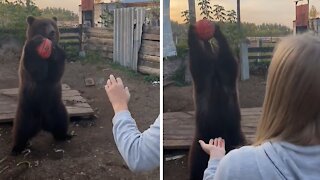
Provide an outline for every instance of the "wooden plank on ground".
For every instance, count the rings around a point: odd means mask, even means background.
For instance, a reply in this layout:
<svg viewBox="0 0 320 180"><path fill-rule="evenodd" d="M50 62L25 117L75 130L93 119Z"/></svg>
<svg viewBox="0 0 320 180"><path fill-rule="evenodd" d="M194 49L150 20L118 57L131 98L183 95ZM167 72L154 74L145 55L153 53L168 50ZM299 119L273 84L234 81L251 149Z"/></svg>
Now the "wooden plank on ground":
<svg viewBox="0 0 320 180"><path fill-rule="evenodd" d="M147 40L160 41L160 35L152 34L148 34L144 33L142 38L144 39L142 40Z"/></svg>
<svg viewBox="0 0 320 180"><path fill-rule="evenodd" d="M193 136L195 129L195 123L194 110L189 112L172 112L163 114L163 143L164 149L188 149L192 143ZM242 108L241 110L242 122L241 120L242 130L244 134L245 134L246 138L249 142L253 142L255 136L257 124L262 112L262 108Z"/></svg>
<svg viewBox="0 0 320 180"><path fill-rule="evenodd" d="M94 112L90 105L87 103L86 99L81 96L80 92L76 90L72 90L67 84L63 84L62 87L62 97L64 104L65 104L70 117L93 116ZM18 88L14 88L10 89L0 89L0 123L5 123L12 122L15 116L16 108L17 108L18 94Z"/></svg>

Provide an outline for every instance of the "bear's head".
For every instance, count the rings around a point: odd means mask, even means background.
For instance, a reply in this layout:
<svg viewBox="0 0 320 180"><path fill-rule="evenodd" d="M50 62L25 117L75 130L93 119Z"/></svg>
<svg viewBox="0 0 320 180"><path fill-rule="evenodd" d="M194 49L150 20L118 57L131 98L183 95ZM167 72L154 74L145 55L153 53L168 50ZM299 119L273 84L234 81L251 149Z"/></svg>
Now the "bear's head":
<svg viewBox="0 0 320 180"><path fill-rule="evenodd" d="M27 41L31 40L34 36L39 35L40 35L51 40L54 43L58 43L59 39L59 31L57 25L57 19L56 17L50 18L37 18L32 16L28 16L27 19L28 26L27 31Z"/></svg>

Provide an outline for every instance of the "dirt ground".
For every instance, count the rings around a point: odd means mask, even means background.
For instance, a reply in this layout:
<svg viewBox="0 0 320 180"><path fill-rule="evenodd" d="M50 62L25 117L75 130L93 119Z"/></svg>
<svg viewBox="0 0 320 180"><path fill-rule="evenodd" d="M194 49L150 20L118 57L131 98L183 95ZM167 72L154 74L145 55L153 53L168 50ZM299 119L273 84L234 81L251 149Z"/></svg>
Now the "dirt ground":
<svg viewBox="0 0 320 180"><path fill-rule="evenodd" d="M193 100L192 93L192 86L179 87L171 85L164 88L164 112L189 111L194 110ZM243 108L257 107L261 107L262 105L265 92L265 77L255 76L251 76L249 80L239 82L239 88L240 106ZM164 166L163 168L164 176L163 176L165 180L188 179L188 164L187 166L188 159L187 155L189 151L176 150L178 151L168 151L164 150ZM168 157L173 157L178 155L184 155L183 158L174 160L166 161L165 158Z"/></svg>
<svg viewBox="0 0 320 180"><path fill-rule="evenodd" d="M132 174L121 157L114 143L111 120L114 114L110 104L107 99L104 89L105 80L105 76L111 74L122 77L125 84L129 87L131 94L131 100L129 106L133 115L137 122L139 129L143 131L149 127L149 126L159 114L159 85L153 85L149 82L144 81L143 75L135 75L119 69L107 64L82 64L78 62L73 63L67 63L63 81L63 83L67 83L73 89L79 90L95 111L97 118L94 119L78 120L70 122L70 131L73 131L78 135L71 140L63 143L56 143L51 135L43 132L37 135L32 141L31 153L25 157L21 155L17 157L13 157L9 155L11 149L12 141L11 134L12 124L0 124L0 179L12 179L17 180L21 179L30 180L49 179L60 180L84 180L91 179L95 180L112 179L159 179L159 169L149 173L139 174ZM2 51L2 57L0 54L0 89L18 87L18 78L17 73L20 50L14 50L14 52L8 54L7 51ZM90 77L94 78L96 82L96 86L92 87L85 87L84 82L84 77ZM27 167L26 163L16 166L20 162L30 162L31 168ZM56 149L64 149L64 154L53 151Z"/></svg>

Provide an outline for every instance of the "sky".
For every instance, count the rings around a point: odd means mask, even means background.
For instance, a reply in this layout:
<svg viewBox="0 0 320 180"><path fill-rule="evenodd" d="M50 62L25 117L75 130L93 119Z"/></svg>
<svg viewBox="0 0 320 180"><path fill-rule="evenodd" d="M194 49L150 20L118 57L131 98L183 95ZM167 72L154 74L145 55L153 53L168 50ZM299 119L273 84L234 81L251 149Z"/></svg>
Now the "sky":
<svg viewBox="0 0 320 180"><path fill-rule="evenodd" d="M242 22L250 22L258 24L265 23L263 22L270 23L279 23L287 26L292 28L292 22L295 18L295 4L294 0L240 0L241 8L240 12ZM184 21L181 17L181 11L188 10L188 0L171 0L171 6L170 10L171 16L171 20L181 23ZM226 10L232 10L232 9L236 11L236 0L210 0L214 4L218 4L224 6ZM320 0L310 0L310 8L312 4L320 11ZM308 0L300 1L299 4L302 4ZM196 10L198 14L200 10Z"/></svg>
<svg viewBox="0 0 320 180"><path fill-rule="evenodd" d="M258 24L265 23L279 23L287 26L292 28L292 22L295 18L295 5L294 0L241 0L241 22L252 22ZM82 0L33 0L40 8L51 7L59 7L74 11L74 12L78 13L78 6ZM178 22L183 23L183 19L181 17L181 12L188 9L188 0L171 0L170 11L171 15L171 19ZM236 0L211 0L213 4L218 4L224 6L226 10L236 9ZM313 5L320 11L320 0L310 0L310 6ZM108 2L111 0L102 0L102 2ZM300 4L307 1L308 0L303 0ZM135 0L125 0L128 1L137 1ZM199 13L199 10L196 11ZM196 2L199 0L195 0Z"/></svg>
<svg viewBox="0 0 320 180"><path fill-rule="evenodd" d="M67 9L76 12L77 14L79 10L78 6L81 2L81 0L34 0L35 4L41 8L50 7L59 7ZM124 2L141 2L148 1L150 0L121 0ZM109 2L112 0L101 0L101 2Z"/></svg>

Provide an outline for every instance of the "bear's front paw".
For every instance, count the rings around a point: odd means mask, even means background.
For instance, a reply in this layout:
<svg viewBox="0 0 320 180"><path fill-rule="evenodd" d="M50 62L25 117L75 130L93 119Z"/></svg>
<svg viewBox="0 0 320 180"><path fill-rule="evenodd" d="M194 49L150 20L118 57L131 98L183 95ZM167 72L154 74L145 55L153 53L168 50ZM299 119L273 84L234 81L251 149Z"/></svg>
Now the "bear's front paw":
<svg viewBox="0 0 320 180"><path fill-rule="evenodd" d="M70 140L75 136L77 135L71 134L66 134L64 135L54 135L55 140L60 141L65 141Z"/></svg>

